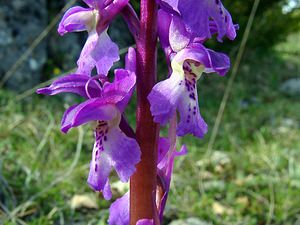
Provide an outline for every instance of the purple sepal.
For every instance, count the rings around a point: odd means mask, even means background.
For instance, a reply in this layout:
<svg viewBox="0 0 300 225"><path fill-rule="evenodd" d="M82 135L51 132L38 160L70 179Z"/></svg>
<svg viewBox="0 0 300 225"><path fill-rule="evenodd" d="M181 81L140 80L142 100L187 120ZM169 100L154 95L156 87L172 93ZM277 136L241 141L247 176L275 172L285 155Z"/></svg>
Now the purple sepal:
<svg viewBox="0 0 300 225"><path fill-rule="evenodd" d="M164 49L170 46L169 39L169 31L172 18L172 15L168 13L163 10L159 9L161 10L158 10L158 18L160 22L158 24L158 34L160 42L161 45L163 49Z"/></svg>
<svg viewBox="0 0 300 225"><path fill-rule="evenodd" d="M179 10L182 16L183 20L187 27L190 32L195 34L200 37L210 38L211 36L210 28L209 23L211 17L216 24L218 32L218 36L217 37L218 41L222 41L222 39L225 35L232 40L236 37L236 33L235 29L231 16L227 10L225 9L220 0L215 1L209 0L197 0L196 2L193 0L185 0L184 2L181 0L179 4Z"/></svg>
<svg viewBox="0 0 300 225"><path fill-rule="evenodd" d="M133 73L136 73L136 53L134 48L130 47L128 48L128 52L125 58L125 69Z"/></svg>
<svg viewBox="0 0 300 225"><path fill-rule="evenodd" d="M58 27L58 32L61 36L69 32L78 32L87 30L88 31L92 29L93 24L95 20L94 18L95 16L93 10L94 9L79 7L81 6L77 6L70 8L64 15Z"/></svg>
<svg viewBox="0 0 300 225"><path fill-rule="evenodd" d="M212 25L212 30L217 31L218 35L217 37L218 41L222 42L223 37L226 36L231 40L235 39L236 35L236 28L232 21L231 15L229 13L224 7L220 0L161 0L160 3L163 9L167 11L172 8L174 14L178 14L182 19L185 25L187 30L192 36L200 38L204 40L210 38L214 32L211 32L211 27ZM211 22L211 17L214 23L213 25Z"/></svg>
<svg viewBox="0 0 300 225"><path fill-rule="evenodd" d="M57 79L48 87L41 88L37 90L37 94L54 95L66 92L73 93L77 94L83 97L88 98L86 91L86 84L89 80L92 77L85 75L75 74L72 74L61 77ZM94 79L89 83L88 90L91 98L99 96L101 92L101 88Z"/></svg>
<svg viewBox="0 0 300 225"><path fill-rule="evenodd" d="M191 40L191 36L187 31L184 24L182 22L180 17L175 15L172 18L170 25L169 35L169 39L170 45L173 51L176 52L177 52L183 49L189 44Z"/></svg>

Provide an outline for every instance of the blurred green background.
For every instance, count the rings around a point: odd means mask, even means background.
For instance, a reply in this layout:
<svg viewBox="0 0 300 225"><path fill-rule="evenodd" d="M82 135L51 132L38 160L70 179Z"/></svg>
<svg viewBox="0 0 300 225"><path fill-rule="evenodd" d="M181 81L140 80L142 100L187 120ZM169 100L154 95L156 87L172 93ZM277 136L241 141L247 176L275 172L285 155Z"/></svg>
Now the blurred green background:
<svg viewBox="0 0 300 225"><path fill-rule="evenodd" d="M202 114L209 126L209 132L202 141L189 136L178 141L187 144L189 152L187 156L179 158L175 164L172 186L166 211L164 224L174 224L279 225L300 225L300 57L300 2L289 0L224 0L223 3L232 14L233 20L240 25L236 42L226 41L222 44L211 41L206 46L229 53L233 66L237 70L230 71L226 77L220 77L214 74L204 75L198 84L199 102ZM35 92L36 88L50 83L49 79L59 76L76 66L76 60L86 37L84 34L69 34L65 37L59 37L56 33L57 22L61 16L60 11L67 4L82 3L78 1L14 0L0 0L0 157L0 224L106 224L110 202L105 201L88 187L86 181L93 142L92 125L87 125L78 129L74 129L66 136L60 132L60 120L65 108L82 100L71 95L52 97L37 96ZM119 17L111 27L109 33L122 49L134 44L132 38L126 34L127 28ZM245 29L255 2L259 3L249 35L245 35ZM113 179L114 198L119 197L126 191L127 187ZM126 113L130 122L134 127L135 113L134 98ZM227 103L218 127L213 128L216 123L221 102ZM166 73L166 66L159 64L159 76L162 80ZM243 37L247 42L244 48L240 48ZM243 53L240 64L237 57L239 52ZM160 50L159 63L163 62L163 56ZM138 8L138 1L133 1L134 7ZM227 99L223 97L225 93L229 94ZM122 66L121 62L116 67Z"/></svg>

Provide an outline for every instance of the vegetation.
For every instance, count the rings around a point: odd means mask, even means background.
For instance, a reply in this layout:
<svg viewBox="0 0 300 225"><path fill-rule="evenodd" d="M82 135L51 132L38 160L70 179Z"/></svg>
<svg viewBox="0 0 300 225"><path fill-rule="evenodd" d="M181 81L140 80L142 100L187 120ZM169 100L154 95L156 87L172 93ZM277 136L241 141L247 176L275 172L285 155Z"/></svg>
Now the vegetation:
<svg viewBox="0 0 300 225"><path fill-rule="evenodd" d="M300 222L300 164L300 144L299 140L300 130L300 104L299 99L286 96L279 92L280 83L292 77L299 76L300 65L295 56L286 53L299 53L297 42L298 35L294 35L286 43L276 47L272 54L262 55L260 50L248 51L241 66L212 151L206 151L211 133L201 140L188 137L179 141L188 145L189 154L177 160L166 216L166 224L174 219L194 216L214 224L245 224L249 225L262 224L296 224ZM0 224L106 224L109 204L96 194L92 194L86 182L93 141L93 135L89 127L74 129L66 136L59 131L59 121L68 103L67 97L47 98L34 95L21 100L22 96L16 97L14 93L0 90ZM220 78L215 75L206 75L199 85L199 99L202 113L209 125L211 132L224 91L229 77ZM97 199L98 209L92 211L80 206L76 211L69 205L75 194L90 194ZM120 196L124 188L115 182L115 196ZM128 110L129 119L134 117L134 111Z"/></svg>

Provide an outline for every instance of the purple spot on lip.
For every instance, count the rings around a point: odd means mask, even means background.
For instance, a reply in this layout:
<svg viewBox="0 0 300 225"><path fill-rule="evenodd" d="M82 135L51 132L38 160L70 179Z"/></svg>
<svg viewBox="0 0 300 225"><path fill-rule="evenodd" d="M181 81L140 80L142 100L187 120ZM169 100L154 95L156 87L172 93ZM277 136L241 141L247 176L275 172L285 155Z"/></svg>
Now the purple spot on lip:
<svg viewBox="0 0 300 225"><path fill-rule="evenodd" d="M107 141L107 136L104 136L104 141Z"/></svg>
<svg viewBox="0 0 300 225"><path fill-rule="evenodd" d="M99 171L98 170L98 166L99 165L95 164L95 172Z"/></svg>
<svg viewBox="0 0 300 225"><path fill-rule="evenodd" d="M191 99L196 100L194 92L193 94L192 92L189 96Z"/></svg>

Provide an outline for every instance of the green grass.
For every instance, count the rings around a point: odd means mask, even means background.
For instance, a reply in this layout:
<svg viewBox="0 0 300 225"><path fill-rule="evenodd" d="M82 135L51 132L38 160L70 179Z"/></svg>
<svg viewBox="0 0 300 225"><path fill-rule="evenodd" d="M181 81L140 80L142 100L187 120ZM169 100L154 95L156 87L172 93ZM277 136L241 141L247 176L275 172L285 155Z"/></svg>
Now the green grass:
<svg viewBox="0 0 300 225"><path fill-rule="evenodd" d="M278 91L281 83L299 73L300 66L297 61L274 53L264 56L257 52L248 52L243 62L229 100L216 141L211 152L207 152L207 145L228 78L222 78L215 75L208 75L199 82L199 95L201 111L211 130L202 141L191 137L185 137L179 142L187 144L189 152L187 156L179 158L176 162L171 191L166 212L166 223L177 218L197 217L214 224L243 224L247 225L266 224L300 224L300 140L300 100L285 96ZM95 194L99 210L72 210L69 203L74 195L92 193L86 182L93 141L92 127L88 124L82 128L73 130L67 135L63 135L59 129L60 118L67 106L61 98L53 97L41 98L35 95L22 101L17 101L14 93L1 90L0 95L0 200L0 224L106 224L109 204ZM133 124L134 116L134 108L132 104L128 111L129 119ZM123 193L115 192L116 197Z"/></svg>

